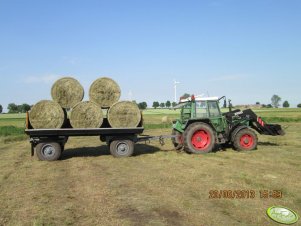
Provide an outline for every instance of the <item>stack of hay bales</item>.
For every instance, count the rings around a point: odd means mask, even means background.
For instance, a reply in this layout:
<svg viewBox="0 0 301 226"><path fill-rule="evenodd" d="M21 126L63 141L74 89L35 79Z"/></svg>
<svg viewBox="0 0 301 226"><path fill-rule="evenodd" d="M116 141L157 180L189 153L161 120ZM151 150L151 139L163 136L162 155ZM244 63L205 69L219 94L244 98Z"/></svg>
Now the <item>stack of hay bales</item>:
<svg viewBox="0 0 301 226"><path fill-rule="evenodd" d="M113 128L122 128L137 127L141 120L141 113L137 105L130 101L119 101L121 94L120 86L112 79L105 77L95 80L90 87L89 94L89 101L82 101L84 96L84 89L78 81L70 77L65 77L56 81L52 87L51 94L53 101L41 101L34 105L29 114L29 119L33 128L37 129L62 128L68 125L68 120L72 128L97 128L104 127L103 123L106 116L109 126ZM69 115L69 119L67 119L67 110L72 110ZM102 109L107 109L107 115L103 114Z"/></svg>

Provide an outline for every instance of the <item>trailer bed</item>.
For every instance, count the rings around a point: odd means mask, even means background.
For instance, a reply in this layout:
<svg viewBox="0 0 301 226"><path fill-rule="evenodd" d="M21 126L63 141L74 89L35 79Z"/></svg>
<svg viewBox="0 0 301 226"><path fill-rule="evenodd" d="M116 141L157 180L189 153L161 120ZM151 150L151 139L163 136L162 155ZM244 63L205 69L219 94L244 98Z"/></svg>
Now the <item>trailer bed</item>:
<svg viewBox="0 0 301 226"><path fill-rule="evenodd" d="M100 135L108 136L133 135L142 134L144 129L143 127L138 127L136 128L86 128L76 129L72 128L64 129L27 129L26 128L25 133L31 137L47 137L64 136L68 136L66 137L73 136L102 136Z"/></svg>

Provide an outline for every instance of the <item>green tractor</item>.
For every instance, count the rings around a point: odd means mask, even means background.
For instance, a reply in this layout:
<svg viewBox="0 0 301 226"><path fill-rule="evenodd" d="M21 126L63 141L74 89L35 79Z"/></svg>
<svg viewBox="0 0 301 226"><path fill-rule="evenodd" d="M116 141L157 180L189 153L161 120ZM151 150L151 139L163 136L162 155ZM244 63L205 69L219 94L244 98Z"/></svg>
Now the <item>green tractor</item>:
<svg viewBox="0 0 301 226"><path fill-rule="evenodd" d="M250 109L242 110L244 111L236 110L222 113L219 106L219 101L226 97L219 98L215 97L196 97L192 96L181 100L180 103L174 108L180 108L181 112L180 119L178 119L173 122L172 141L176 149L179 150L183 149L189 153L201 154L211 152L217 144L222 145L230 144L238 151L247 151L256 149L258 141L255 131L256 131L260 134L276 136L285 134L280 125L276 124L267 124Z"/></svg>

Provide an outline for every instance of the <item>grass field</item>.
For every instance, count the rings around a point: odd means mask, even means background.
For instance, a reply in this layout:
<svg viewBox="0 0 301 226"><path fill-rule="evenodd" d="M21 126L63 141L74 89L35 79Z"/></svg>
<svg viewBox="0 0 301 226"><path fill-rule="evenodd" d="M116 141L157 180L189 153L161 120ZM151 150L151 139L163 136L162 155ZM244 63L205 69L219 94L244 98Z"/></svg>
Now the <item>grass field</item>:
<svg viewBox="0 0 301 226"><path fill-rule="evenodd" d="M0 225L191 225L276 225L266 215L265 210L272 205L284 205L301 214L301 186L299 178L301 177L301 122L298 121L301 116L301 109L274 109L270 110L259 110L258 114L265 118L273 118L286 127L286 135L282 137L258 136L260 142L257 150L250 152L235 152L231 148L219 149L207 155L191 155L173 150L172 142L166 141L166 146L161 146L155 141L145 144L136 144L135 156L124 159L113 158L105 145L101 143L97 137L70 138L61 159L55 162L41 162L35 157L30 157L30 145L18 128L22 128L24 124L24 115L0 115ZM243 190L255 192L255 198L227 199L228 198L214 199L209 198L211 190ZM164 115L171 119L176 118L178 113L170 110L147 110L144 115L146 125L160 124ZM150 135L169 134L171 129L156 128L146 129L144 133ZM259 196L267 191L282 191L282 198L263 198ZM289 122L282 122L285 117Z"/></svg>

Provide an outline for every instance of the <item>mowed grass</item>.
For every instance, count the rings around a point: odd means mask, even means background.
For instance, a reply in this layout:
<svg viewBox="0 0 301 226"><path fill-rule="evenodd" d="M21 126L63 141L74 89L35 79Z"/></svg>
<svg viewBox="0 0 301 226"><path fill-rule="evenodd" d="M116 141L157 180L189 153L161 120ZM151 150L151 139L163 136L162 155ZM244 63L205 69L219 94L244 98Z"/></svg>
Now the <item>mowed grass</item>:
<svg viewBox="0 0 301 226"><path fill-rule="evenodd" d="M86 137L70 138L60 160L55 162L42 162L30 156L30 143L26 140L5 143L0 138L0 225L185 225L277 225L266 216L266 208L275 205L284 205L294 210L301 215L301 187L299 179L301 175L301 134L300 129L301 123L280 123L286 128L286 135L279 137L264 136L258 135L259 141L258 149L251 152L237 152L229 148L218 148L215 152L204 155L192 155L175 151L170 141L166 140L165 146L160 146L158 142L145 143L137 144L134 157L122 159L113 158L109 153L107 146L96 137ZM209 199L210 190L254 190L256 195L255 199ZM145 114L145 120L153 124L160 124L162 116L177 117L176 114ZM260 198L260 193L264 190L272 191L279 190L283 193L283 197L279 199L267 198ZM170 128L164 129L146 129L144 134L153 135L170 134Z"/></svg>
<svg viewBox="0 0 301 226"><path fill-rule="evenodd" d="M116 159L110 155L107 147L101 143L97 137L71 138L68 143L60 161L52 162L41 162L34 157L30 157L30 144L26 141L1 145L0 151L0 225L156 225L275 225L266 215L265 210L272 205L283 205L291 208L300 213L301 209L300 181L301 171L300 163L301 157L300 151L301 143L300 124L289 124L286 137L277 137L259 136L260 143L257 151L247 152L236 152L229 148L205 155L190 155L183 152L176 152L168 140L163 148L156 141L149 144L137 144L135 156L124 159ZM209 199L209 191L216 190L253 190L257 193L255 199ZM279 190L283 192L283 196L280 200L271 198L265 199L259 197L260 190ZM168 129L146 130L146 134L154 135L170 133Z"/></svg>

